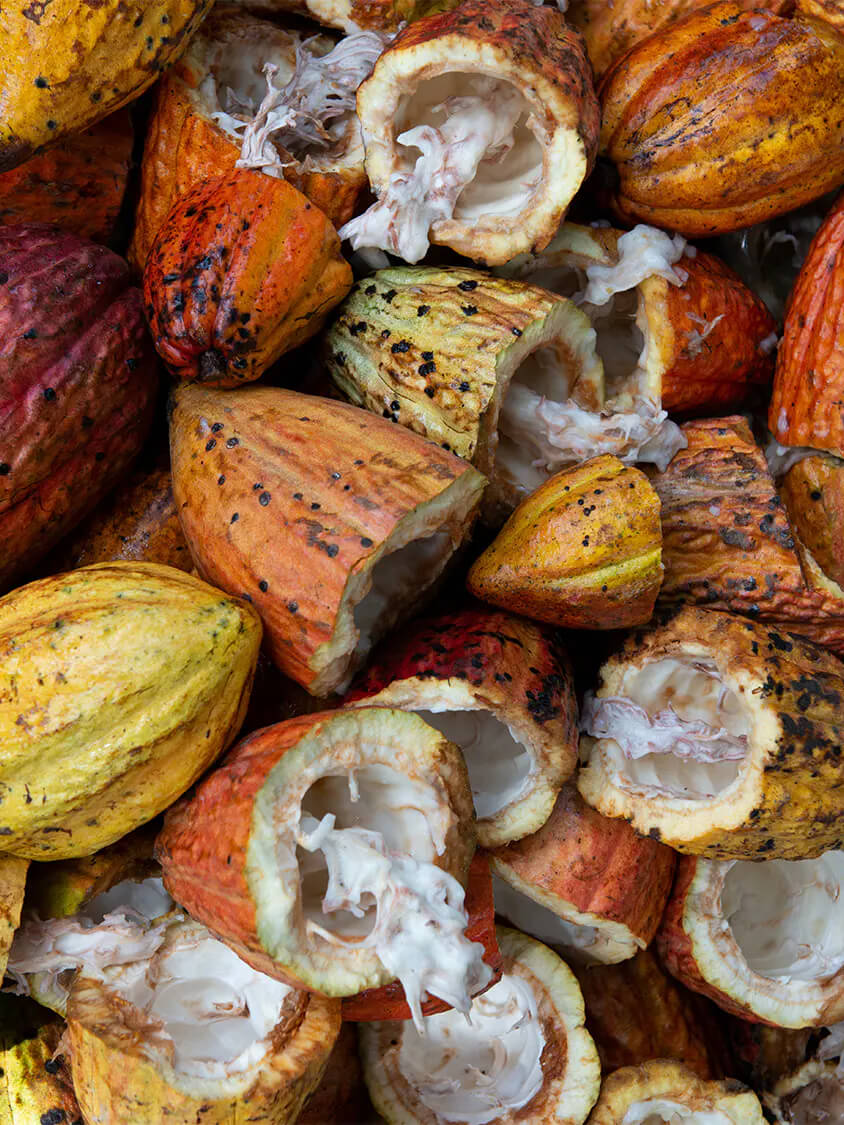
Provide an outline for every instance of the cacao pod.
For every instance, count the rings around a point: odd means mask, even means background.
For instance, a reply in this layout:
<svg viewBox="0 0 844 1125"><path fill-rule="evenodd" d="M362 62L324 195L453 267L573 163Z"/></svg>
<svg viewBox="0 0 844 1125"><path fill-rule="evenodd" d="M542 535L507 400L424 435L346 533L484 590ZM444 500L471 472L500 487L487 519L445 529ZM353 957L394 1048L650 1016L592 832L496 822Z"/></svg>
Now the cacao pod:
<svg viewBox="0 0 844 1125"><path fill-rule="evenodd" d="M602 118L601 150L615 165L620 181L612 199L615 211L624 222L643 221L690 235L708 236L757 223L800 207L839 185L844 174L844 36L830 25L807 17L784 19L764 9L744 10L742 3L725 0L690 14L634 46L606 75L601 88Z"/></svg>
<svg viewBox="0 0 844 1125"><path fill-rule="evenodd" d="M254 610L180 571L151 564L112 563L94 566L32 583L0 599L0 729L4 750L0 773L3 796L0 831L6 851L27 858L60 859L91 854L155 816L186 790L233 739L244 715L262 630Z"/></svg>
<svg viewBox="0 0 844 1125"><path fill-rule="evenodd" d="M4 107L0 126L0 172L26 161L41 147L83 129L132 100L157 79L164 67L181 53L211 5L213 0L108 0L80 6L75 0L31 0L25 5L5 6L0 14L0 104Z"/></svg>
<svg viewBox="0 0 844 1125"><path fill-rule="evenodd" d="M177 200L158 234L144 270L144 298L156 348L174 375L183 379L198 379L211 386L232 387L258 378L278 357L312 337L322 326L330 310L345 297L352 283L351 269L340 254L339 238L326 217L289 183L256 172L236 170L195 187Z"/></svg>
<svg viewBox="0 0 844 1125"><path fill-rule="evenodd" d="M41 225L0 226L0 583L0 590L28 571L108 492L142 446L151 420L157 383L155 356L144 325L141 293L129 285L128 265L115 254L86 240Z"/></svg>

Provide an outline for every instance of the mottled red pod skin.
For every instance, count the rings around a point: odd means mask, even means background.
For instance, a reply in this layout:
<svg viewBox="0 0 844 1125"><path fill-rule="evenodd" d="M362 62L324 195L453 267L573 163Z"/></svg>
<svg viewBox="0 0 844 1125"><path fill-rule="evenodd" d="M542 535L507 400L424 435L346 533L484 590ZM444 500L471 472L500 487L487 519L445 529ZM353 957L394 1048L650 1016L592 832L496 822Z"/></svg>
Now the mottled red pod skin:
<svg viewBox="0 0 844 1125"><path fill-rule="evenodd" d="M144 323L141 292L131 286L128 265L113 252L73 235L37 223L0 228L0 588L22 576L101 500L126 469L143 444L151 421L157 382L155 355Z"/></svg>
<svg viewBox="0 0 844 1125"><path fill-rule="evenodd" d="M352 283L352 270L341 256L338 234L324 214L288 182L248 170L236 169L201 183L178 198L159 231L144 270L144 298L155 346L172 373L180 379L198 380L215 387L233 387L257 379L278 357L312 337L322 326L330 310L344 298Z"/></svg>
<svg viewBox="0 0 844 1125"><path fill-rule="evenodd" d="M488 859L477 851L470 866L466 891L465 906L468 916L466 935L470 940L483 944L485 949L484 960L495 972L488 988L500 978L503 958L497 944L492 882ZM345 1021L364 1022L411 1019L411 1013L400 982L394 982L377 989L370 989L342 1001L342 1014ZM422 1013L427 1016L448 1010L449 1006L434 996L422 1003Z"/></svg>
<svg viewBox="0 0 844 1125"><path fill-rule="evenodd" d="M682 258L681 267L688 276L682 286L667 284L664 288L665 315L673 328L675 339L686 341L662 376L662 407L674 414L697 412L715 413L742 403L753 386L765 386L772 380L774 348L763 345L763 341L773 342L776 323L760 298L724 263L713 255L698 251L693 258ZM709 328L701 325L701 319L706 321ZM706 337L698 339L705 330Z"/></svg>
<svg viewBox="0 0 844 1125"><path fill-rule="evenodd" d="M789 299L782 341L778 352L776 373L768 417L769 428L779 444L812 447L844 456L844 302L844 197L843 193L816 234Z"/></svg>

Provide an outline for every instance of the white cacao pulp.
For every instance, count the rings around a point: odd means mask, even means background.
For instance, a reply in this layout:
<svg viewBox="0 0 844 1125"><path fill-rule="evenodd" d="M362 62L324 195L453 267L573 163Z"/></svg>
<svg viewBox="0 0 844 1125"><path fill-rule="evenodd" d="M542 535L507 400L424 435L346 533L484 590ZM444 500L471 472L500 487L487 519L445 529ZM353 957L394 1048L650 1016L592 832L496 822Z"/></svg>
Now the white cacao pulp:
<svg viewBox="0 0 844 1125"><path fill-rule="evenodd" d="M398 1058L399 1070L424 1105L441 1121L481 1125L497 1120L503 1113L521 1108L534 1098L544 1083L541 1059L545 1041L534 994L528 980L507 972L488 991L474 1000L469 1020L454 1010L426 1018L423 1029L404 1028Z"/></svg>
<svg viewBox="0 0 844 1125"><path fill-rule="evenodd" d="M391 174L387 189L366 213L351 220L339 231L342 238L350 240L354 249L379 249L393 252L411 264L419 261L428 251L430 230L439 221L455 218L469 221L482 215L517 215L540 181L542 160L538 143L527 126L528 105L512 84L481 75L450 73L422 83L396 116L404 128L395 138L403 165Z"/></svg>
<svg viewBox="0 0 844 1125"><path fill-rule="evenodd" d="M492 972L483 960L483 946L464 937L467 922L462 885L451 875L428 860L410 855L414 843L408 834L400 843L375 811L373 794L382 776L391 772L371 765L348 775L348 801L338 801L340 777L324 778L319 816L302 811L296 841L304 853L299 864L308 933L336 946L354 943L355 948L372 947L385 968L401 982L417 1028L423 1027L422 1004L428 995L439 997L461 1013L469 1013L473 995L489 982ZM338 815L324 809L334 803L345 820L363 821L373 827L336 827ZM402 801L400 781L395 782L388 808ZM364 786L368 799L356 810ZM412 808L413 794L408 791L406 798Z"/></svg>
<svg viewBox="0 0 844 1125"><path fill-rule="evenodd" d="M702 660L686 661L673 659L652 662L639 669L631 669L625 680L623 696L599 698L587 693L581 719L581 730L599 740L601 748L621 787L650 795L687 800L710 800L735 781L747 752L749 717L737 696L722 683L714 666Z"/></svg>

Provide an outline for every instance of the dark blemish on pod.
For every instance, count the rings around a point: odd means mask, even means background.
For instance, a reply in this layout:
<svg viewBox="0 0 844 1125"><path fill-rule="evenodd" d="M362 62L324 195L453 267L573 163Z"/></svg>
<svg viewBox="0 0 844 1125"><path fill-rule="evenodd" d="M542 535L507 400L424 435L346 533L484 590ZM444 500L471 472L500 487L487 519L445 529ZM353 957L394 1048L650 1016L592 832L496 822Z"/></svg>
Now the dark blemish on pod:
<svg viewBox="0 0 844 1125"><path fill-rule="evenodd" d="M29 330L23 334L23 338L29 340L38 339L37 332L34 328Z"/></svg>
<svg viewBox="0 0 844 1125"><path fill-rule="evenodd" d="M311 510L314 511L318 510L321 508L321 504L318 502L312 502L310 506Z"/></svg>
<svg viewBox="0 0 844 1125"><path fill-rule="evenodd" d="M238 521L239 519L239 514L240 513L236 512L232 515L230 522L232 524Z"/></svg>
<svg viewBox="0 0 844 1125"><path fill-rule="evenodd" d="M35 77L34 84L38 89L45 89L49 88L49 84L47 80L42 76Z"/></svg>
<svg viewBox="0 0 844 1125"><path fill-rule="evenodd" d="M267 592L269 584L266 580L263 579L258 582L259 589L263 592Z"/></svg>
<svg viewBox="0 0 844 1125"><path fill-rule="evenodd" d="M375 285L370 285L366 287L365 292L366 295L371 296L375 295L377 291Z"/></svg>
<svg viewBox="0 0 844 1125"><path fill-rule="evenodd" d="M288 603L287 607L290 613L293 614L297 613L299 608L297 601L292 601Z"/></svg>
<svg viewBox="0 0 844 1125"><path fill-rule="evenodd" d="M470 305L460 307L464 315L468 316L472 316L477 314L478 310L476 306Z"/></svg>
<svg viewBox="0 0 844 1125"><path fill-rule="evenodd" d="M205 451L209 452L215 448L217 443L215 439L212 438L207 441L205 448Z"/></svg>
<svg viewBox="0 0 844 1125"><path fill-rule="evenodd" d="M461 291L470 292L476 289L478 284L477 280L465 280L458 283L458 287Z"/></svg>
<svg viewBox="0 0 844 1125"><path fill-rule="evenodd" d="M423 389L426 396L432 399L434 398L436 393L434 388L430 386L427 386Z"/></svg>
<svg viewBox="0 0 844 1125"><path fill-rule="evenodd" d="M264 507L265 507L270 503L271 499L271 493L264 491L259 497L259 504Z"/></svg>
<svg viewBox="0 0 844 1125"><path fill-rule="evenodd" d="M426 362L419 366L418 373L422 376L428 376L436 371L436 366L434 362Z"/></svg>
<svg viewBox="0 0 844 1125"><path fill-rule="evenodd" d="M218 477L217 481L218 485L223 485L225 482L226 478L224 474L222 474Z"/></svg>
<svg viewBox="0 0 844 1125"><path fill-rule="evenodd" d="M459 388L461 392L466 392L470 390L470 383L464 380L460 383Z"/></svg>
<svg viewBox="0 0 844 1125"><path fill-rule="evenodd" d="M223 423L215 422L211 427L211 431L215 433L223 429Z"/></svg>
<svg viewBox="0 0 844 1125"><path fill-rule="evenodd" d="M519 328L515 327L514 326L511 330L512 334L517 337L521 337L522 336L522 332Z"/></svg>
<svg viewBox="0 0 844 1125"><path fill-rule="evenodd" d="M236 437L230 437L226 442L226 448L233 448L239 444L239 439Z"/></svg>
<svg viewBox="0 0 844 1125"><path fill-rule="evenodd" d="M391 346L391 353L396 354L405 353L409 351L411 346L409 342L405 340L401 340Z"/></svg>
<svg viewBox="0 0 844 1125"><path fill-rule="evenodd" d="M430 310L431 306L423 304L417 307L417 317L422 317L426 315Z"/></svg>
<svg viewBox="0 0 844 1125"><path fill-rule="evenodd" d="M0 465L0 476L4 476L8 475L11 471L11 466L7 462L2 462Z"/></svg>
<svg viewBox="0 0 844 1125"><path fill-rule="evenodd" d="M361 537L360 542L362 547L369 548L373 546L373 540L368 537Z"/></svg>
<svg viewBox="0 0 844 1125"><path fill-rule="evenodd" d="M255 482L252 487L253 491L261 491L264 487L263 482Z"/></svg>
<svg viewBox="0 0 844 1125"><path fill-rule="evenodd" d="M301 492L297 492L293 494L292 498L297 501L302 501L303 499L303 495Z"/></svg>

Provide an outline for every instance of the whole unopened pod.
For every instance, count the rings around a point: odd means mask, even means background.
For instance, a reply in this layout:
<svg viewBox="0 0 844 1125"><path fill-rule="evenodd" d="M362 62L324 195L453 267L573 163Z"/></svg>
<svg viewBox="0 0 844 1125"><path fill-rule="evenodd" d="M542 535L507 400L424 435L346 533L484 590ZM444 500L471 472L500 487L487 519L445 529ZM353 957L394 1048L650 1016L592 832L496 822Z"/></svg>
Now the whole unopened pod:
<svg viewBox="0 0 844 1125"><path fill-rule="evenodd" d="M844 170L844 120L841 109L844 80L844 36L831 25L805 15L785 20L772 12L726 0L694 12L634 46L606 75L601 86L602 119L601 150L615 165L620 180L612 198L615 211L625 222L642 221L690 235L708 236L745 227L790 211L839 186Z"/></svg>
<svg viewBox="0 0 844 1125"><path fill-rule="evenodd" d="M52 860L91 854L153 818L184 792L235 737L244 716L261 637L260 622L252 607L174 568L149 564L116 563L96 565L29 584L0 599L0 679L14 686L0 700L0 734L4 748L0 777L4 796L0 821L4 850L23 857Z"/></svg>
<svg viewBox="0 0 844 1125"><path fill-rule="evenodd" d="M844 1019L844 947L840 936L844 927L844 851L829 851L815 860L771 860L761 864L747 861L712 862L696 857L681 857L676 882L658 937L659 951L668 968L687 986L706 995L734 1015L787 1028L830 1025Z"/></svg>
<svg viewBox="0 0 844 1125"><path fill-rule="evenodd" d="M540 828L550 814L561 785L574 771L577 754L576 698L568 656L552 630L510 614L481 608L474 608L412 624L401 637L389 641L348 694L347 701L355 705L393 706L415 711L459 746L465 757L472 786L479 842L487 848L526 836Z"/></svg>
<svg viewBox="0 0 844 1125"><path fill-rule="evenodd" d="M155 354L144 323L142 293L131 285L127 263L104 247L40 223L0 227L0 414L4 420L0 444L0 590L32 570L42 557L102 499L126 471L144 443L151 422L157 383Z"/></svg>
<svg viewBox="0 0 844 1125"><path fill-rule="evenodd" d="M599 690L586 699L581 722L583 768L577 781L581 795L603 815L626 818L638 832L650 834L682 852L725 860L774 859L812 859L841 846L844 769L841 754L841 702L844 697L844 666L831 654L799 638L729 614L686 607L667 624L636 634L601 668Z"/></svg>
<svg viewBox="0 0 844 1125"><path fill-rule="evenodd" d="M412 611L433 587L472 528L485 482L483 476L462 460L402 428L345 404L271 387L221 393L194 385L179 388L174 396L170 430L174 495L185 534L199 571L222 588L249 597L265 623L269 652L281 670L316 695L326 695L347 684L373 643Z"/></svg>

